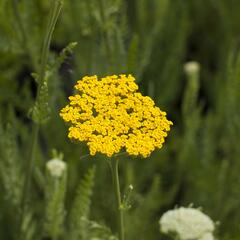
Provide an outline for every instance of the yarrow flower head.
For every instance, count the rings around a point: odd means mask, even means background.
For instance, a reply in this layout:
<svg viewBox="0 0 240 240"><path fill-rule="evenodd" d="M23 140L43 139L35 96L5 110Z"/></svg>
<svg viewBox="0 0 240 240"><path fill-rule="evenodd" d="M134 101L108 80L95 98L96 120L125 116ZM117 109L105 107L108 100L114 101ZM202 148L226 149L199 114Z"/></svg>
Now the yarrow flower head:
<svg viewBox="0 0 240 240"><path fill-rule="evenodd" d="M68 138L86 142L89 148L91 156L99 152L105 154L110 157L114 154L124 150L131 155L147 157L156 148L161 148L169 130L172 122L167 120L165 112L156 107L153 100L149 96L144 96L138 91L138 87L135 82L135 78L131 75L115 75L105 77L100 79L96 76L87 76L77 82L75 86L77 94L69 97L70 102L66 107L61 110L60 115L66 122L70 122Z"/></svg>
<svg viewBox="0 0 240 240"><path fill-rule="evenodd" d="M66 163L63 161L59 159L55 158L56 159L52 159L46 163L46 167L49 172L51 175L52 176L57 178L61 177L66 169Z"/></svg>
<svg viewBox="0 0 240 240"><path fill-rule="evenodd" d="M213 221L206 215L197 209L180 207L180 208L168 211L162 216L159 222L160 224L160 231L166 234L173 233L177 235L181 240L214 240L213 233L215 227Z"/></svg>

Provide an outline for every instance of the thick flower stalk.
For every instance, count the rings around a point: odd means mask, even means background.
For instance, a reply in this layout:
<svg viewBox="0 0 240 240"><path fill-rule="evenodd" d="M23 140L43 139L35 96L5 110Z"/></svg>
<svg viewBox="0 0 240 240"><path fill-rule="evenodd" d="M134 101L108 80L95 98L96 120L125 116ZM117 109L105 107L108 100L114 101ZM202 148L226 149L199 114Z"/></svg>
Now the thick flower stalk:
<svg viewBox="0 0 240 240"><path fill-rule="evenodd" d="M133 76L120 75L120 76L113 75L98 79L97 76L85 77L77 82L76 86L77 94L69 97L70 104L61 110L60 116L67 122L71 123L68 136L72 139L86 142L90 150L90 154L94 155L98 152L105 154L110 157L124 149L130 155L140 155L146 158L156 148L161 148L169 130L172 122L167 120L165 112L156 107L153 100L149 96L144 96L138 91L138 87Z"/></svg>

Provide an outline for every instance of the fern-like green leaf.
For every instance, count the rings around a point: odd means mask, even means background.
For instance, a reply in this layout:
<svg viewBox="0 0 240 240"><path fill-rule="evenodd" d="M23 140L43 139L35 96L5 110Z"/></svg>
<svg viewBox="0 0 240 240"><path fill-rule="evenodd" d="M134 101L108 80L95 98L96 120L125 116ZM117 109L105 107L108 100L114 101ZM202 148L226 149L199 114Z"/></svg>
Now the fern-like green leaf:
<svg viewBox="0 0 240 240"><path fill-rule="evenodd" d="M16 236L15 239L26 240L39 239L39 235L37 238L36 233L37 229L37 225L32 212L30 211L28 211L25 215L21 224L21 229L20 236ZM15 232L14 234L16 234Z"/></svg>
<svg viewBox="0 0 240 240"><path fill-rule="evenodd" d="M82 220L85 224L85 226L88 230L90 234L89 234L88 238L82 238L85 240L118 240L118 238L112 234L111 230L106 226L98 223L97 222L88 220L84 218L82 218Z"/></svg>
<svg viewBox="0 0 240 240"><path fill-rule="evenodd" d="M78 43L76 42L72 42L68 44L61 52L55 62L53 67L51 68L54 69L58 69L61 65L67 58L67 57L73 53L73 49L77 46Z"/></svg>
<svg viewBox="0 0 240 240"><path fill-rule="evenodd" d="M92 167L86 174L80 184L77 190L76 197L74 201L70 216L70 240L85 239L89 239L87 238L89 234L88 230L86 226L86 221L83 220L89 218L91 199L94 183L95 171L95 167Z"/></svg>
<svg viewBox="0 0 240 240"><path fill-rule="evenodd" d="M4 187L5 193L4 193L6 197L14 207L20 207L21 200L22 196L23 180L22 168L20 158L19 160L20 153L19 155L18 149L15 131L14 127L10 124L8 124L5 130L1 125L0 128L0 174Z"/></svg>
<svg viewBox="0 0 240 240"><path fill-rule="evenodd" d="M50 109L48 101L48 95L49 97L48 91L47 80L44 80L43 83L40 83L39 88L39 94L33 107L30 111L31 116L34 122L39 123L37 124L42 124L48 121L48 120L50 116ZM36 80L37 82L37 77Z"/></svg>
<svg viewBox="0 0 240 240"><path fill-rule="evenodd" d="M63 231L63 224L65 216L65 209L64 204L66 189L66 181L67 179L66 170L63 175L63 176L57 178L52 176L51 177L49 173L47 177L47 182L45 190L46 200L46 212L44 226L45 231L46 235L54 239L58 238L62 233Z"/></svg>

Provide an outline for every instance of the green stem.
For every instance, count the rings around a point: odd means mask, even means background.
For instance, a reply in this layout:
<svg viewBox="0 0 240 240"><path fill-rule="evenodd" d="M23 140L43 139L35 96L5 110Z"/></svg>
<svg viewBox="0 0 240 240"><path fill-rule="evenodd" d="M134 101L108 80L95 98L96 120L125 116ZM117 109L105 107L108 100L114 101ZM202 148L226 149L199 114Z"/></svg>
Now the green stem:
<svg viewBox="0 0 240 240"><path fill-rule="evenodd" d="M28 167L24 184L23 194L22 205L22 211L20 217L19 231L20 235L19 239L22 240L26 239L25 238L24 234L22 231L22 227L24 223L27 212L27 210L29 202L28 203L29 198L28 198L30 190L31 184L31 179L32 171L34 163L35 156L37 143L39 129L39 125L38 124L34 124L32 134L30 152L29 157L29 161L27 167Z"/></svg>
<svg viewBox="0 0 240 240"><path fill-rule="evenodd" d="M119 240L124 240L124 227L123 214L123 210L121 207L122 204L121 199L120 187L119 183L118 166L118 159L116 158L112 158L110 163L112 176L114 188L116 200L117 201L117 205L118 223L118 230Z"/></svg>
<svg viewBox="0 0 240 240"><path fill-rule="evenodd" d="M44 39L41 57L41 63L39 79L39 83L40 85L43 81L45 76L45 72L48 58L50 45L54 29L58 18L62 8L63 2L64 1L58 0L54 0L53 3L53 5L51 9L50 17L48 25L46 34ZM40 88L37 89L40 90ZM39 90L38 93L39 95Z"/></svg>
<svg viewBox="0 0 240 240"><path fill-rule="evenodd" d="M28 201L28 194L30 190L31 175L34 163L34 160L36 152L37 139L38 139L39 126L38 124L34 124L33 129L31 141L31 144L29 158L27 173L25 181L23 199L23 216L24 216Z"/></svg>
<svg viewBox="0 0 240 240"><path fill-rule="evenodd" d="M63 2L62 0L53 0L50 16L47 28L46 33L43 44L40 64L40 69L38 87L36 99L36 102L39 97L41 85L44 81L49 52L50 44L55 26L61 10ZM25 179L24 190L23 200L22 205L23 203L23 209L22 213L21 222L23 222L25 217L27 205L28 205L29 191L30 193L31 184L32 172L34 164L34 161L36 157L36 147L39 133L39 129L40 127L39 123L35 122L33 126L33 136L32 141L28 163L28 169L27 174Z"/></svg>

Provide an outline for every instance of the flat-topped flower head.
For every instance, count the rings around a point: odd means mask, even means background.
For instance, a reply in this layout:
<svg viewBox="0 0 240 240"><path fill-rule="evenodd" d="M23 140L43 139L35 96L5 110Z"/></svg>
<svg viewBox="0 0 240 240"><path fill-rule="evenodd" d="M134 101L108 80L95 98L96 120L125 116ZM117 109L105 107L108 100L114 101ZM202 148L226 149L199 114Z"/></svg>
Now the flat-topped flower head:
<svg viewBox="0 0 240 240"><path fill-rule="evenodd" d="M214 238L213 234L215 227L214 222L206 215L198 209L181 207L177 209L170 210L163 214L159 222L160 224L160 231L166 234L173 233L178 236L180 240L213 240Z"/></svg>
<svg viewBox="0 0 240 240"><path fill-rule="evenodd" d="M140 155L147 158L155 148L161 148L169 130L172 122L167 120L165 112L161 111L150 97L144 96L138 91L138 87L135 82L135 78L131 75L115 75L105 77L100 79L96 76L88 76L78 81L75 87L77 94L69 97L70 102L66 107L61 110L60 115L65 121L71 124L69 131L68 138L86 142L89 148L91 156L99 152L105 154L109 157L123 150L132 155Z"/></svg>

